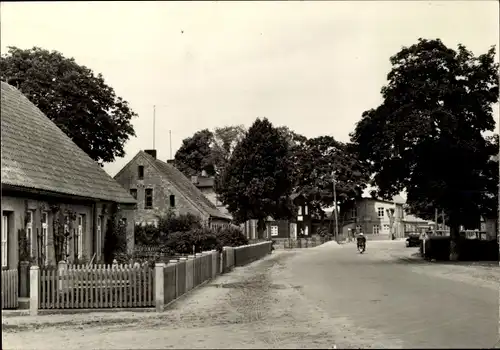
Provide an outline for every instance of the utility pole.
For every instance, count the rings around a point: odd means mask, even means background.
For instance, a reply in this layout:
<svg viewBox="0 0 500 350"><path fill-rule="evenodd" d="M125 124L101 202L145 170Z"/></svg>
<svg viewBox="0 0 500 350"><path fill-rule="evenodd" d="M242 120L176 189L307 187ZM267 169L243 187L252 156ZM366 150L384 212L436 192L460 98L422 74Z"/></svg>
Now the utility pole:
<svg viewBox="0 0 500 350"><path fill-rule="evenodd" d="M156 105L153 105L153 149L155 149L155 121L156 109Z"/></svg>
<svg viewBox="0 0 500 350"><path fill-rule="evenodd" d="M438 234L437 233L438 217L438 210L439 209L435 208L435 220L434 231L434 235Z"/></svg>
<svg viewBox="0 0 500 350"><path fill-rule="evenodd" d="M335 238L337 242L338 240L338 218L337 205L336 190L336 186L335 171L332 172L333 188L334 211L335 219Z"/></svg>
<svg viewBox="0 0 500 350"><path fill-rule="evenodd" d="M442 224L442 230L444 231L446 229L445 220L445 214L443 209L441 210Z"/></svg>

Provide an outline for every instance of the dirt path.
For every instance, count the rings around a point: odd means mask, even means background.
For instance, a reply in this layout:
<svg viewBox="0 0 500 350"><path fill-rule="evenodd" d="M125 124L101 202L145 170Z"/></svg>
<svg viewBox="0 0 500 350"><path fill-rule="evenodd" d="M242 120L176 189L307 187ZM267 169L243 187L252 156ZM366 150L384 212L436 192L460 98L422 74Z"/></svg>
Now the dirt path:
<svg viewBox="0 0 500 350"><path fill-rule="evenodd" d="M8 317L2 320L3 349L68 349L193 348L335 348L360 348L401 347L397 341L386 342L381 335L351 326L343 318L331 318L303 297L300 286L293 285L286 267L287 260L298 254L309 254L313 252L279 251L262 260L219 277L191 294L163 313L110 313L94 314Z"/></svg>

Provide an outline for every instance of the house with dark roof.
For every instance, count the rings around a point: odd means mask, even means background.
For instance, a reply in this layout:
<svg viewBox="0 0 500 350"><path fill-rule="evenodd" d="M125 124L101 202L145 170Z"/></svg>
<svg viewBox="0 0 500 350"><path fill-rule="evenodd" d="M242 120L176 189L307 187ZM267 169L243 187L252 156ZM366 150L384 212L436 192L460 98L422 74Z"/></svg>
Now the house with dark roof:
<svg viewBox="0 0 500 350"><path fill-rule="evenodd" d="M191 181L217 208L220 211L224 214L230 217L231 215L224 204L220 201L215 191L215 181L214 177L207 176L206 172L203 171L201 175L197 176L191 176Z"/></svg>
<svg viewBox="0 0 500 350"><path fill-rule="evenodd" d="M132 252L134 241L134 213L136 200L81 149L59 128L18 90L2 81L1 86L1 182L2 238L1 253L3 269L17 268L19 260L36 260L40 264L54 264L64 259L70 262L83 261L102 262L106 229L112 218L119 220L126 225L127 250Z"/></svg>
<svg viewBox="0 0 500 350"><path fill-rule="evenodd" d="M136 224L157 224L159 217L165 215L169 210L179 215L190 213L199 217L207 224L213 227L219 227L228 224L231 220L230 216L221 212L186 176L172 165L157 158L157 150L141 151L114 176L115 180L119 183L137 199Z"/></svg>

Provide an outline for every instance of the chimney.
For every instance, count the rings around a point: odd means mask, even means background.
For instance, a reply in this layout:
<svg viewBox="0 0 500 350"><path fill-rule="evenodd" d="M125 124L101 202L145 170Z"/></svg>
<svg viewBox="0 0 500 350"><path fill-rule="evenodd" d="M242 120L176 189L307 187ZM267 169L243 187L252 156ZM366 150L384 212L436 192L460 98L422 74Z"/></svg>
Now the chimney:
<svg viewBox="0 0 500 350"><path fill-rule="evenodd" d="M145 150L144 152L148 154L154 158L155 160L157 157L157 151L155 149L151 149L149 150Z"/></svg>
<svg viewBox="0 0 500 350"><path fill-rule="evenodd" d="M166 163L173 165L175 164L175 160L174 159L170 159L166 161L168 162Z"/></svg>
<svg viewBox="0 0 500 350"><path fill-rule="evenodd" d="M197 183L198 185L198 176L191 176L191 182L196 185Z"/></svg>

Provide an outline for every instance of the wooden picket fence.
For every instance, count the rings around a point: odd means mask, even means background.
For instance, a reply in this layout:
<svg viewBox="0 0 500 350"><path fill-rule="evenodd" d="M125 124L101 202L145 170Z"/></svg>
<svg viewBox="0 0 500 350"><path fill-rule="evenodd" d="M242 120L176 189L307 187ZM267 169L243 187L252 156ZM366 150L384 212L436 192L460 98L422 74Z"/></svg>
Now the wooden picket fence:
<svg viewBox="0 0 500 350"><path fill-rule="evenodd" d="M16 309L18 306L18 269L13 269L11 270L3 270L1 274L1 309Z"/></svg>
<svg viewBox="0 0 500 350"><path fill-rule="evenodd" d="M40 284L39 289L40 309L72 309L83 308L87 309L106 308L121 308L150 307L154 306L154 270L146 266L116 265L69 265L67 269L59 270L55 268L45 267L40 269Z"/></svg>

